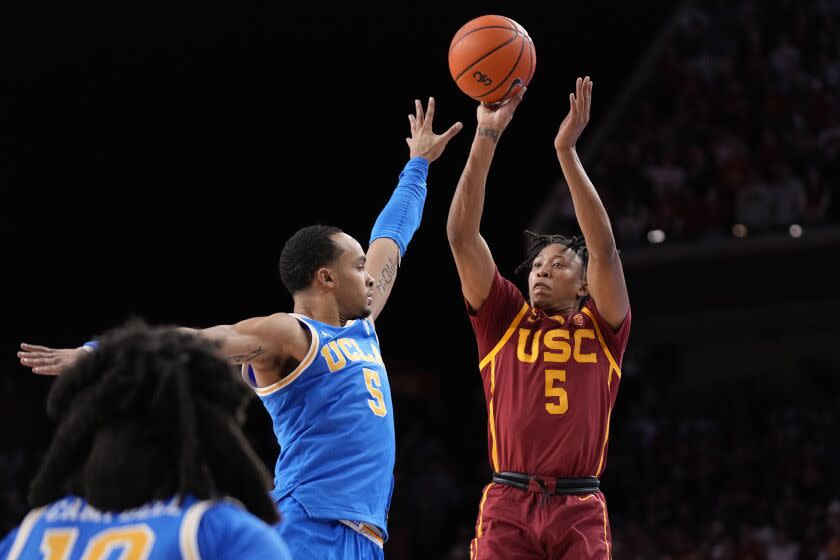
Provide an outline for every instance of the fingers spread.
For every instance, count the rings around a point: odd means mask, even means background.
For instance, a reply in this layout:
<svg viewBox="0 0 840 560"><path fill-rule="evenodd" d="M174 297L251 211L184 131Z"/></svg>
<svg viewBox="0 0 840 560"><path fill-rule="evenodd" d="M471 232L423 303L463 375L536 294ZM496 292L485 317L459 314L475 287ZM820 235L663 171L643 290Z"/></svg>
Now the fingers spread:
<svg viewBox="0 0 840 560"><path fill-rule="evenodd" d="M430 97L428 103L427 108L427 112L425 117L424 124L427 128L431 128L432 126L435 109L435 102L433 97Z"/></svg>
<svg viewBox="0 0 840 560"><path fill-rule="evenodd" d="M442 135L447 141L456 135L463 127L462 122L456 122Z"/></svg>

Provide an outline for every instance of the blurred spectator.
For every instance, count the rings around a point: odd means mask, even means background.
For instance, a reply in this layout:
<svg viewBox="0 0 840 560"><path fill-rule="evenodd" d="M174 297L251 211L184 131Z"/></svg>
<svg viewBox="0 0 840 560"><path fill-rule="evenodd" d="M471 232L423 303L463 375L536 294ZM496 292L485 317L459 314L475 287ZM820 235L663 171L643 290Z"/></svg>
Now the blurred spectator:
<svg viewBox="0 0 840 560"><path fill-rule="evenodd" d="M645 243L648 230L663 229L666 240L695 240L731 234L733 224L744 223L750 233L787 231L790 225L804 223L811 228L840 221L836 211L832 212L832 192L836 192L840 139L840 13L837 0L792 2L745 0L735 4L721 1L691 3L683 12L657 57L651 78L625 110L608 143L597 148L596 182L615 207L609 209L621 247ZM633 160L640 177L626 173L628 161Z"/></svg>

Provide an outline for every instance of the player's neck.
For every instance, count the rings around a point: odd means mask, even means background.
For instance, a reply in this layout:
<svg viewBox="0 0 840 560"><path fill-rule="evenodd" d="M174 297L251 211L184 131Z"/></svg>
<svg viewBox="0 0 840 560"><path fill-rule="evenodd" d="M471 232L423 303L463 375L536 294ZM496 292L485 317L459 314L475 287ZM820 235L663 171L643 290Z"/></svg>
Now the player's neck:
<svg viewBox="0 0 840 560"><path fill-rule="evenodd" d="M577 311L577 303L570 303L566 302L555 306L547 307L537 307L542 311L549 317L560 315L565 317L570 315Z"/></svg>
<svg viewBox="0 0 840 560"><path fill-rule="evenodd" d="M294 312L323 323L335 326L343 326L345 321L341 317L339 312L337 303L331 298L316 294L298 293L294 299Z"/></svg>

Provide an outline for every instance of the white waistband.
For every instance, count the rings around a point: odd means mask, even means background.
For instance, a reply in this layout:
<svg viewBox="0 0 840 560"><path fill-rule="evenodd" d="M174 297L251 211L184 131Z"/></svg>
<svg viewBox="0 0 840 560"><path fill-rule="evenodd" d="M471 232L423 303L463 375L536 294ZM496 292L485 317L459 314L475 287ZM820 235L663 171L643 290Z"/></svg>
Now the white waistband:
<svg viewBox="0 0 840 560"><path fill-rule="evenodd" d="M356 521L344 520L339 521L373 542L383 549L384 540L380 531L377 527L366 523Z"/></svg>

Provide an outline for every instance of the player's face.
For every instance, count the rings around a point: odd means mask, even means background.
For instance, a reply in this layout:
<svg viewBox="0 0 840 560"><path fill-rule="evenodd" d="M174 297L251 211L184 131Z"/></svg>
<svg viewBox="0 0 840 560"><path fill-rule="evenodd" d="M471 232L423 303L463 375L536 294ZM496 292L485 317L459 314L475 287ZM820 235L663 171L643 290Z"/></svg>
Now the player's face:
<svg viewBox="0 0 840 560"><path fill-rule="evenodd" d="M580 297L586 294L586 284L583 273L583 263L580 257L573 251L564 245L555 243L547 246L535 258L528 278L529 292L532 305L542 309L553 309L574 306Z"/></svg>
<svg viewBox="0 0 840 560"><path fill-rule="evenodd" d="M374 280L365 270L366 257L361 245L352 237L342 232L334 235L333 239L342 250L335 267L336 271L336 295L339 305L339 313L346 319L366 318L370 315L372 302Z"/></svg>

